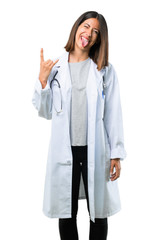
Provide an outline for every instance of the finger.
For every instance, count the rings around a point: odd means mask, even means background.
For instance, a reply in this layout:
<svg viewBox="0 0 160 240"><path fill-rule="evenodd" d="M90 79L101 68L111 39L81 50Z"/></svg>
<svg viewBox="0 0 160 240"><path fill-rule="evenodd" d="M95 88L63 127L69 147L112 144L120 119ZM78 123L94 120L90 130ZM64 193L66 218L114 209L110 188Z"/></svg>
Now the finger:
<svg viewBox="0 0 160 240"><path fill-rule="evenodd" d="M53 62L50 67L52 68L55 64L54 62Z"/></svg>
<svg viewBox="0 0 160 240"><path fill-rule="evenodd" d="M50 64L52 62L49 58L46 62L45 60L45 64Z"/></svg>
<svg viewBox="0 0 160 240"><path fill-rule="evenodd" d="M116 172L114 172L111 177L112 177L116 176Z"/></svg>
<svg viewBox="0 0 160 240"><path fill-rule="evenodd" d="M112 161L111 162L110 171L110 175L114 174L113 173L114 165Z"/></svg>
<svg viewBox="0 0 160 240"><path fill-rule="evenodd" d="M50 61L47 65L50 67L51 66L54 64L53 61Z"/></svg>
<svg viewBox="0 0 160 240"><path fill-rule="evenodd" d="M58 58L54 63L54 66L59 60Z"/></svg>
<svg viewBox="0 0 160 240"><path fill-rule="evenodd" d="M117 163L115 166L116 172L116 176L119 177L120 173L120 169Z"/></svg>
<svg viewBox="0 0 160 240"><path fill-rule="evenodd" d="M54 62L52 61L47 65L51 70L54 65Z"/></svg>
<svg viewBox="0 0 160 240"><path fill-rule="evenodd" d="M117 171L119 177L120 175L121 167L120 160L117 165Z"/></svg>
<svg viewBox="0 0 160 240"><path fill-rule="evenodd" d="M51 62L49 65L50 69L51 68L59 61L59 59L54 62Z"/></svg>
<svg viewBox="0 0 160 240"><path fill-rule="evenodd" d="M111 181L113 181L117 179L119 177L116 172L111 175L113 176L110 176Z"/></svg>
<svg viewBox="0 0 160 240"><path fill-rule="evenodd" d="M43 52L43 48L41 48L40 55L41 62L44 62Z"/></svg>
<svg viewBox="0 0 160 240"><path fill-rule="evenodd" d="M120 177L120 168L115 165L116 171L115 170L114 174L112 174L111 178L110 176L111 181L113 181Z"/></svg>
<svg viewBox="0 0 160 240"><path fill-rule="evenodd" d="M119 177L116 176L114 177L109 180L114 181Z"/></svg>
<svg viewBox="0 0 160 240"><path fill-rule="evenodd" d="M46 66L50 66L53 62L52 60L48 60L44 63L46 63Z"/></svg>

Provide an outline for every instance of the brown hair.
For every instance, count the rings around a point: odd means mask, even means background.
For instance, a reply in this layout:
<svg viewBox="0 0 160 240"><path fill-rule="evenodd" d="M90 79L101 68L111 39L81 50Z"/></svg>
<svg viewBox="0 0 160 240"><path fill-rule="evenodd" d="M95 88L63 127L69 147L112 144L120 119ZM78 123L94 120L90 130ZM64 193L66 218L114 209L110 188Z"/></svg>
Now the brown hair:
<svg viewBox="0 0 160 240"><path fill-rule="evenodd" d="M81 24L87 19L91 18L95 18L99 20L100 27L97 41L96 42L91 48L89 53L89 57L97 64L97 69L100 70L106 66L108 66L108 52L109 48L108 37L108 29L106 21L104 17L100 14L94 11L89 11L84 13L77 19L72 28L70 34L68 41L65 47L64 47L68 53L74 50L75 40L75 36L78 28L80 24Z"/></svg>

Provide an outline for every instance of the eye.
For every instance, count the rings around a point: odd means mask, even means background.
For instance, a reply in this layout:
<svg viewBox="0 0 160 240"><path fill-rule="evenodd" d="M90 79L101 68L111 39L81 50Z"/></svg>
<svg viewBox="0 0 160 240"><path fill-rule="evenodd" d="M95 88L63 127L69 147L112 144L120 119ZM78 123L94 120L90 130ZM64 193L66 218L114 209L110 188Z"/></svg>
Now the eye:
<svg viewBox="0 0 160 240"><path fill-rule="evenodd" d="M98 35L99 32L96 30L93 31Z"/></svg>

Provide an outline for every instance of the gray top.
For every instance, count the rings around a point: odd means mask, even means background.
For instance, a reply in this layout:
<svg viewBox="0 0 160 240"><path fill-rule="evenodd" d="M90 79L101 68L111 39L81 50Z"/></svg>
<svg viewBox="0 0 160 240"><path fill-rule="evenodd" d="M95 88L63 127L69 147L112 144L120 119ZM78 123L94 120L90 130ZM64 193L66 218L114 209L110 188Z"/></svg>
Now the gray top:
<svg viewBox="0 0 160 240"><path fill-rule="evenodd" d="M74 146L83 146L87 145L87 106L86 91L86 87L88 76L90 64L90 58L80 62L70 63L69 61L69 66L71 75L72 85L72 92L71 111L71 145Z"/></svg>

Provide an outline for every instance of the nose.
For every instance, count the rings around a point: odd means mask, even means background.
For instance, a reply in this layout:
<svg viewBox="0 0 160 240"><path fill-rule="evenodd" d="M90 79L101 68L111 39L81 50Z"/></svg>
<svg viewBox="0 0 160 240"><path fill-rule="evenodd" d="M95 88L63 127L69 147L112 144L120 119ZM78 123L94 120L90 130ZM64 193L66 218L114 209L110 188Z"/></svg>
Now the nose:
<svg viewBox="0 0 160 240"><path fill-rule="evenodd" d="M92 35L92 30L91 29L87 29L87 33L90 38Z"/></svg>

